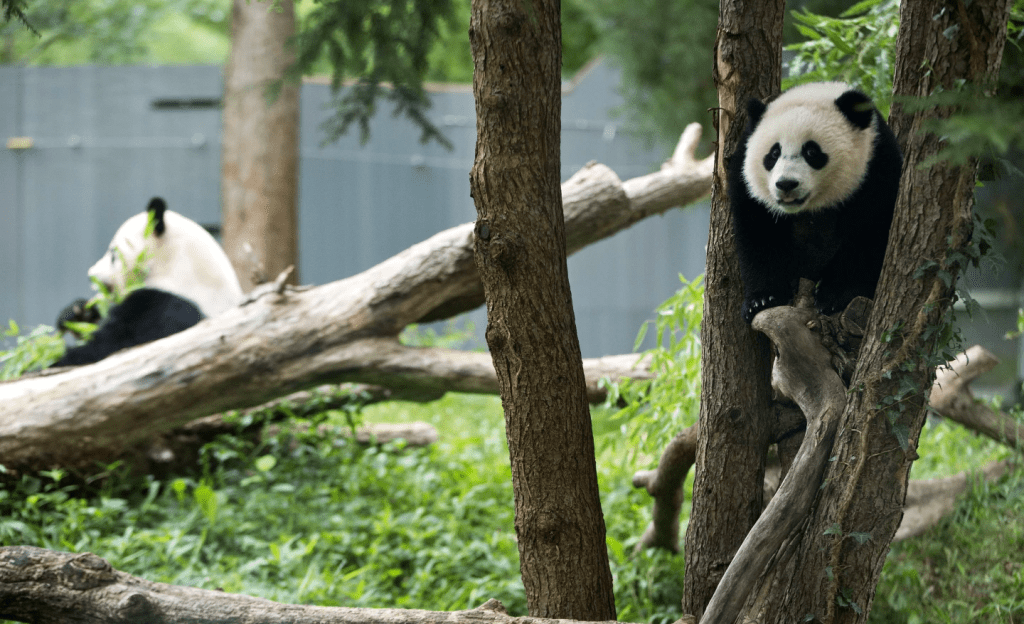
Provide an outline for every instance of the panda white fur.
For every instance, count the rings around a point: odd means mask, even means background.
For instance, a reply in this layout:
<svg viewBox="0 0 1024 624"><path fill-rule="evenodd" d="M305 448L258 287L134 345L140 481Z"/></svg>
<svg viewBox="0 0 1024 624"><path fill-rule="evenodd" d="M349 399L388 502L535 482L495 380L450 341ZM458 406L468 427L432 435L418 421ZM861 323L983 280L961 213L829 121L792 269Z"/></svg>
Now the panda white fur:
<svg viewBox="0 0 1024 624"><path fill-rule="evenodd" d="M111 308L109 315L86 344L69 349L54 366L80 365L98 361L119 350L168 336L193 326L205 317L214 316L238 304L242 298L242 291L235 272L222 248L206 230L190 219L167 209L164 200L153 197L146 211L129 218L116 232L105 255L89 269L88 274L115 292L123 292L130 264L142 257L141 268L145 272L144 287L130 292L121 303ZM151 219L154 226L148 237L145 231Z"/></svg>
<svg viewBox="0 0 1024 624"><path fill-rule="evenodd" d="M818 309L828 315L844 309L855 296L873 297L884 259L903 161L896 138L868 97L842 82L807 84L792 88L767 104L752 99L747 106L748 122L743 139L729 163L728 184L735 236L744 290L742 316L749 323L760 310L790 303L800 276L818 282L815 298Z"/></svg>

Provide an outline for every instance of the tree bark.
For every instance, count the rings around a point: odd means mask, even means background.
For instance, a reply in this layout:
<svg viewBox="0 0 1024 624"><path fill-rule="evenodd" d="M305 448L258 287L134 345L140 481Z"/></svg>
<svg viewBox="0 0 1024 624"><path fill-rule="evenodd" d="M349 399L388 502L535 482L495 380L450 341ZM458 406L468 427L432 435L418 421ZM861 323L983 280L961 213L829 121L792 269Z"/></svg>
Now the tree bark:
<svg viewBox="0 0 1024 624"><path fill-rule="evenodd" d="M233 0L232 19L232 46L225 69L222 177L223 246L236 271L244 291L271 279L289 266L298 267L298 225L297 221L298 165L299 83L284 78L296 59L288 40L296 34L293 0L280 0L275 3L247 0ZM298 271L293 271L289 283L298 283Z"/></svg>
<svg viewBox="0 0 1024 624"><path fill-rule="evenodd" d="M473 259L472 222L439 233L357 276L298 292L270 290L261 298L167 339L122 352L93 365L0 383L0 453L7 467L25 470L92 465L117 458L126 446L208 414L255 405L302 388L350 380L385 384L401 393L421 396L452 390L493 392L497 381L467 380L458 387L451 386L461 375L463 357L479 361L481 356L441 350L433 352L449 371L444 381L422 370L423 351L396 346L395 337L407 324L464 312L483 303L483 291ZM623 183L606 165L590 164L563 184L566 231L578 243L570 252L646 217L700 199L710 188L712 157L697 162L693 155L700 138L700 126L694 123L684 133L674 156L658 172ZM487 361L470 364L470 368L495 373ZM596 374L609 373L606 363L597 363ZM600 232L583 236L575 231Z"/></svg>
<svg viewBox="0 0 1024 624"><path fill-rule="evenodd" d="M802 530L754 589L742 614L761 622L864 622L867 618L884 560L901 519L909 474L933 376L934 359L953 298L953 289L971 233L975 165L956 167L942 162L923 170L918 165L941 148L941 139L920 129L926 119L951 114L949 110L926 110L909 114L897 100L890 122L904 149L905 165L887 254L874 307L850 386L849 400L838 426L843 435L837 438L815 509ZM901 6L894 91L897 96L928 96L940 87L951 91L959 79L985 84L998 72L1008 16L1009 0L946 1L904 0Z"/></svg>
<svg viewBox="0 0 1024 624"><path fill-rule="evenodd" d="M614 600L597 479L593 439L566 265L566 237L560 189L561 46L560 7L558 0L473 0L470 39L474 62L473 87L477 118L476 154L469 180L478 215L475 231L475 256L487 302L487 339L499 380L511 461L521 571L530 615L537 617L559 617L587 620L614 620Z"/></svg>
<svg viewBox="0 0 1024 624"><path fill-rule="evenodd" d="M702 323L701 406L693 504L685 544L686 567L682 611L700 617L737 549L761 512L765 461L771 405L768 341L745 325L740 314L742 292L725 183L726 162L734 152L746 122L745 104L751 97L764 98L778 92L780 82L783 0L754 3L722 2L713 70L719 93L717 157L713 180L711 219L706 268L704 317Z"/></svg>

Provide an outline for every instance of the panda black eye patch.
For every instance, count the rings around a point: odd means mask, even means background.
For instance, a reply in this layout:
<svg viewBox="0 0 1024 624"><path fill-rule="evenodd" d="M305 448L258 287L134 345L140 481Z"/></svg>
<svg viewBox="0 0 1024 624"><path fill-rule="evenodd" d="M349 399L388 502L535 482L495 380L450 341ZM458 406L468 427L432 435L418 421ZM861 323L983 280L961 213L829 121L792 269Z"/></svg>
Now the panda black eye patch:
<svg viewBox="0 0 1024 624"><path fill-rule="evenodd" d="M812 169L821 170L828 162L829 156L823 152L818 144L814 141L808 141L802 146L801 155Z"/></svg>
<svg viewBox="0 0 1024 624"><path fill-rule="evenodd" d="M764 157L763 162L764 168L769 171L772 170L781 155L781 148L779 143L775 143Z"/></svg>

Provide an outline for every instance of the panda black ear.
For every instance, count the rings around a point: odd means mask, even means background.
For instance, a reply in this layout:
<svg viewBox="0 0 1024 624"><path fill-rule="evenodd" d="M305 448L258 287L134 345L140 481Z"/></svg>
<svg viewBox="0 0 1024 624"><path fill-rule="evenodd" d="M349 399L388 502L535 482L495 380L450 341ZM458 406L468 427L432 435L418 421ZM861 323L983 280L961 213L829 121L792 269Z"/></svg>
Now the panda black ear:
<svg viewBox="0 0 1024 624"><path fill-rule="evenodd" d="M761 101L755 98L750 98L747 103L747 125L748 131L752 131L759 123L766 109L766 105Z"/></svg>
<svg viewBox="0 0 1024 624"><path fill-rule="evenodd" d="M153 232L158 236L161 236L165 230L164 214L167 208L164 200L159 197L153 197L149 203L146 211L152 213L152 219L155 225Z"/></svg>
<svg viewBox="0 0 1024 624"><path fill-rule="evenodd" d="M849 90L836 99L836 105L842 114L856 127L863 130L870 127L875 108L870 98L860 91L853 90Z"/></svg>

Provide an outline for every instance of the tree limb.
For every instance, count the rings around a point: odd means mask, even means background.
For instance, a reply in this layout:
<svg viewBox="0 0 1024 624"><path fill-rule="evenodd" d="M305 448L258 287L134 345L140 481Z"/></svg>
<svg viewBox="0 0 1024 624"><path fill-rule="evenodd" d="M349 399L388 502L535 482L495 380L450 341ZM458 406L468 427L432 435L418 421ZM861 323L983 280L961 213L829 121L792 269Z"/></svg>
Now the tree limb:
<svg viewBox="0 0 1024 624"><path fill-rule="evenodd" d="M300 389L325 383L360 382L419 392L494 392L493 368L487 355L400 346L394 336L409 323L441 318L472 309L483 302L483 293L473 258L473 223L446 230L355 276L307 290L267 293L251 302L160 341L123 351L92 365L0 383L0 458L11 469L89 466L115 457L127 446L194 419L225 410L248 407ZM666 168L625 186L608 167L591 163L562 185L567 234L574 242L570 252L648 216L703 197L710 187L711 157L699 162L693 156L700 133L699 125L690 125ZM593 399L598 379L592 377L587 383ZM595 368L600 371L609 361L602 359Z"/></svg>
<svg viewBox="0 0 1024 624"><path fill-rule="evenodd" d="M975 345L959 355L948 366L937 369L929 400L930 406L942 416L989 437L1014 449L1020 449L1024 443L1024 427L1006 413L994 410L975 400L969 385L976 378L995 367L999 362L995 355L980 345Z"/></svg>

